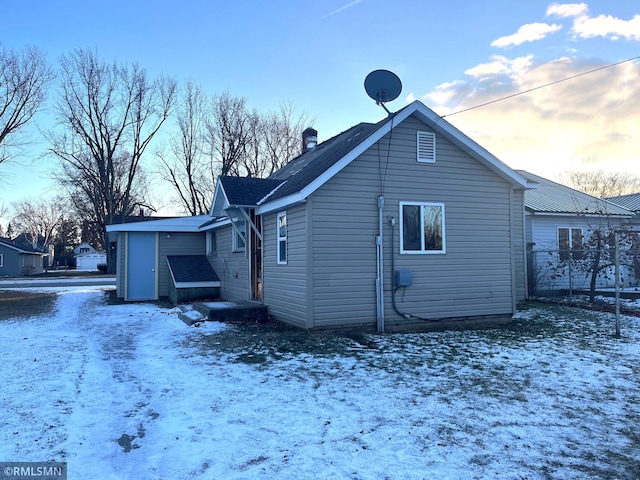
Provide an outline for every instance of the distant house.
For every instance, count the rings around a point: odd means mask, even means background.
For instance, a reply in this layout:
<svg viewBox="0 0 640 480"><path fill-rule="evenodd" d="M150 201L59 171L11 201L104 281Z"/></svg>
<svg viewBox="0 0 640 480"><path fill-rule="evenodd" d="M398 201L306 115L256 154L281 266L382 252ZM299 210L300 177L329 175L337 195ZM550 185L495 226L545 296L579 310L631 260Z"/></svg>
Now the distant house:
<svg viewBox="0 0 640 480"><path fill-rule="evenodd" d="M96 251L95 248L86 242L84 242L75 247L73 251L76 262L76 270L97 270L99 264L106 264L106 253Z"/></svg>
<svg viewBox="0 0 640 480"><path fill-rule="evenodd" d="M14 244L24 249L38 251L44 254L43 261L45 271L54 261L54 248L52 244L45 244L45 238L41 235L37 235L35 238L32 234L22 233L13 239Z"/></svg>
<svg viewBox="0 0 640 480"><path fill-rule="evenodd" d="M174 280L172 260L175 256L190 256L210 265L214 274L201 279L206 289L218 284L221 299L264 303L273 318L308 330L342 328L371 329L390 331L462 322L508 321L516 311L516 303L526 297L523 197L530 182L418 101L377 123L361 123L316 146L317 132L307 129L303 139L303 153L266 179L227 177L218 178L210 215L108 226L107 230L118 235L117 295L127 300L153 300L170 294Z"/></svg>
<svg viewBox="0 0 640 480"><path fill-rule="evenodd" d="M19 277L43 273L44 269L44 260L45 254L38 249L28 246L16 244L14 240L4 238L0 238L0 277Z"/></svg>
<svg viewBox="0 0 640 480"><path fill-rule="evenodd" d="M519 174L538 187L526 191L524 196L525 208L526 243L528 252L528 284L530 292L535 291L539 294L556 292L570 288L587 288L590 279L583 272L570 270L570 259L579 259L582 254L584 241L596 230L605 228L609 229L628 224L634 216L633 212L611 201L603 200L539 176L520 170ZM606 287L613 285L612 276L600 275L597 286Z"/></svg>

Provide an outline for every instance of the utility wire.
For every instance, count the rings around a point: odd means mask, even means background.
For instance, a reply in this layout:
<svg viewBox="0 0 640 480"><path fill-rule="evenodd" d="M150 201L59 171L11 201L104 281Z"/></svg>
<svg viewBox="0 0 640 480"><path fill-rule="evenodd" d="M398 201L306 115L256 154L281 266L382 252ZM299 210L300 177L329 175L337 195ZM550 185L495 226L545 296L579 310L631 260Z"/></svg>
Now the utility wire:
<svg viewBox="0 0 640 480"><path fill-rule="evenodd" d="M537 90L586 75L602 70L635 60L640 59L640 55L632 58L603 66L589 71L584 72L562 79L558 80L513 94L497 99L451 113L440 117L443 118L458 114L505 100Z"/></svg>

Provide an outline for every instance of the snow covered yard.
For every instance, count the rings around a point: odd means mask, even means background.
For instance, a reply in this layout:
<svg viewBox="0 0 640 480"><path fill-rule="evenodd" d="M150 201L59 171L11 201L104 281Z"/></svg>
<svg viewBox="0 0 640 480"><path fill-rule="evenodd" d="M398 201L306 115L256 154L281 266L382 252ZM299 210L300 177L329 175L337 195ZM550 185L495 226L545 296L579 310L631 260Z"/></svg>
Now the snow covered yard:
<svg viewBox="0 0 640 480"><path fill-rule="evenodd" d="M53 313L0 321L0 370L2 413L0 417L0 460L5 461L67 461L70 479L185 479L189 478L264 479L516 479L640 479L640 318L622 317L622 339L613 338L614 316L564 307L539 305L521 312L512 326L496 329L419 334L344 336L310 334L277 326L232 326L209 322L189 328L178 317L178 310L148 304L108 305L103 290L73 287L59 290Z"/></svg>

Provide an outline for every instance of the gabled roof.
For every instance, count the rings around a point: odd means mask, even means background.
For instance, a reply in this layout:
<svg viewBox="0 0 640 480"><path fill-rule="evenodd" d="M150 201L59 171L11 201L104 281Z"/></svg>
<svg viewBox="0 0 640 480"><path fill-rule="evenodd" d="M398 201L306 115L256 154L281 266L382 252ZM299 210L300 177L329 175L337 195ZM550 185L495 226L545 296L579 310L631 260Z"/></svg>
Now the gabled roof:
<svg viewBox="0 0 640 480"><path fill-rule="evenodd" d="M43 256L47 254L38 249L34 249L33 247L25 245L16 245L13 240L6 238L0 238L0 244L18 252L22 254L38 255Z"/></svg>
<svg viewBox="0 0 640 480"><path fill-rule="evenodd" d="M609 201L600 199L558 183L522 170L518 170L519 174L528 180L537 184L537 188L525 191L525 207L527 211L540 214L605 215L628 217L634 216L632 212Z"/></svg>
<svg viewBox="0 0 640 480"><path fill-rule="evenodd" d="M616 204L622 207L635 212L640 212L640 193L633 193L635 194L630 194L613 197L606 198L607 200Z"/></svg>
<svg viewBox="0 0 640 480"><path fill-rule="evenodd" d="M511 169L482 147L454 127L420 102L415 101L394 114L375 124L369 123L360 123L311 149L300 155L266 179L246 178L235 178L232 184L227 182L230 177L223 177L218 183L211 211L211 216L219 216L223 214L224 209L231 205L259 207L257 212L262 213L303 201L352 161L372 146L386 134L413 114L435 132L445 137L462 150L517 188L529 188L528 181ZM255 192L242 196L239 192L246 189Z"/></svg>
<svg viewBox="0 0 640 480"><path fill-rule="evenodd" d="M282 183L281 181L249 177L240 177L225 176L218 178L221 184L224 192L230 205L237 206L253 206L257 204L274 190Z"/></svg>

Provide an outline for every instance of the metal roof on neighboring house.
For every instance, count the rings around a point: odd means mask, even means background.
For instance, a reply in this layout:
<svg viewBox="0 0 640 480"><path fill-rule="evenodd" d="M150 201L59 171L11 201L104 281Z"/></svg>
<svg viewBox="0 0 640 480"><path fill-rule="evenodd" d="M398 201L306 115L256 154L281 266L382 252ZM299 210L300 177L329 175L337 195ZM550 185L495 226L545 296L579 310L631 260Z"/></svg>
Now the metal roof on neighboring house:
<svg viewBox="0 0 640 480"><path fill-rule="evenodd" d="M630 194L613 197L606 197L607 200L616 204L622 207L640 214L640 193L633 193L635 194Z"/></svg>
<svg viewBox="0 0 640 480"><path fill-rule="evenodd" d="M633 216L633 212L607 200L600 199L558 183L522 170L517 170L519 174L531 182L538 184L537 188L525 191L524 200L526 209L533 213L562 214L603 215L624 216L629 217Z"/></svg>

